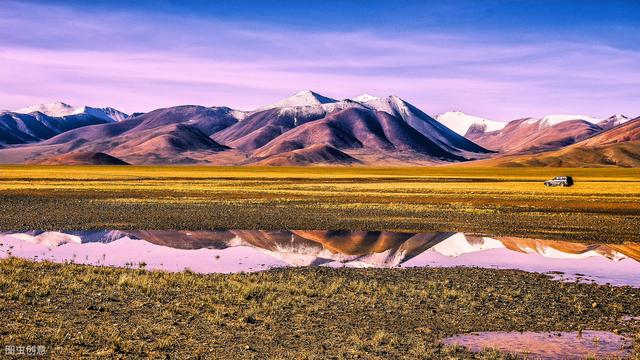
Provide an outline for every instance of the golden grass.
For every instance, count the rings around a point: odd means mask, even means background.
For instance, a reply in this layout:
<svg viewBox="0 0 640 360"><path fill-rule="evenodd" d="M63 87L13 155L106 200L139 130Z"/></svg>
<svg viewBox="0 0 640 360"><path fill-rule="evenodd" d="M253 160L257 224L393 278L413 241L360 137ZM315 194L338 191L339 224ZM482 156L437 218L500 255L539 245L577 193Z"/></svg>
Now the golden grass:
<svg viewBox="0 0 640 360"><path fill-rule="evenodd" d="M390 168L346 167L323 168L287 167L172 167L142 166L129 167L83 166L17 166L0 166L0 209L7 215L0 219L0 228L90 228L103 227L152 228L284 228L313 229L324 228L430 230L479 232L489 234L558 237L575 240L593 240L603 235L608 242L636 240L640 227L640 169L581 169L433 167ZM555 175L572 175L577 184L570 188L545 188L541 182Z"/></svg>
<svg viewBox="0 0 640 360"><path fill-rule="evenodd" d="M610 179L639 181L640 177L640 169L614 168L509 168L440 166L424 167L275 167L227 166L223 167L209 166L56 166L34 165L0 165L0 178L79 178L83 179L92 178L170 178L178 176L184 178L240 177L244 178L259 177L284 178L342 178L391 176L396 177L450 177L507 179L512 178L546 178L559 173L568 174L584 179Z"/></svg>

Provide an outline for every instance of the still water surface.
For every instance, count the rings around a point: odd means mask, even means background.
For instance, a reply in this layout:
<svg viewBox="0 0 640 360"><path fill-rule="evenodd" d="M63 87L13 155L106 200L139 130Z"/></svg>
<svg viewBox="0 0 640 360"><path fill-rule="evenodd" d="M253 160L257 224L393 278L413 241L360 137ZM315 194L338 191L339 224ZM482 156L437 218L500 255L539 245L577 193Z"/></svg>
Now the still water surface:
<svg viewBox="0 0 640 360"><path fill-rule="evenodd" d="M549 274L558 280L571 281L577 280L603 284L640 286L640 243L612 244L585 244L561 241L508 237L483 237L460 233L404 233L396 232L293 230L272 231L250 230L190 231L136 231L105 230L56 232L46 231L0 232L0 259L12 256L31 259L108 266L126 266L169 271L189 270L202 273L226 273L260 271L276 267L299 266L363 267L389 268L394 267L439 267L468 266L488 268L515 269Z"/></svg>
<svg viewBox="0 0 640 360"><path fill-rule="evenodd" d="M491 348L521 356L526 359L549 360L561 359L565 360L592 359L626 359L632 356L632 340L609 332L588 330L581 332L481 332L458 335L444 339L443 343L450 345L458 345L463 346L474 352L479 352L484 349Z"/></svg>

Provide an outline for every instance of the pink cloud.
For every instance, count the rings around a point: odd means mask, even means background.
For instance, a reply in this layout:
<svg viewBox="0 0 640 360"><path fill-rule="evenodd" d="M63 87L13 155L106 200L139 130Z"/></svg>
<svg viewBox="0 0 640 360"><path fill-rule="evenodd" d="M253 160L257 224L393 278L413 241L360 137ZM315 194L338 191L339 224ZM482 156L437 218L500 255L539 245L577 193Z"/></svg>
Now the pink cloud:
<svg viewBox="0 0 640 360"><path fill-rule="evenodd" d="M233 24L177 18L156 18L138 22L133 15L111 14L97 21L80 16L71 10L54 7L35 7L35 14L50 12L54 15L43 18L45 22L53 18L64 26L29 28L30 18L11 18L0 23L0 34L17 27L24 30L0 44L0 108L13 109L37 103L59 100L76 105L113 106L129 112L140 111L181 104L225 105L241 109L254 109L303 89L312 89L331 97L346 98L365 92L381 95L396 94L433 114L459 109L481 116L505 120L526 116L540 116L552 113L588 113L599 117L621 112L634 117L639 113L636 99L640 97L640 54L635 51L617 49L599 44L527 41L517 44L500 42L480 41L476 38L439 34L378 33L370 31L344 32L315 32L286 30L254 24ZM168 23L166 28L156 26L160 22Z"/></svg>

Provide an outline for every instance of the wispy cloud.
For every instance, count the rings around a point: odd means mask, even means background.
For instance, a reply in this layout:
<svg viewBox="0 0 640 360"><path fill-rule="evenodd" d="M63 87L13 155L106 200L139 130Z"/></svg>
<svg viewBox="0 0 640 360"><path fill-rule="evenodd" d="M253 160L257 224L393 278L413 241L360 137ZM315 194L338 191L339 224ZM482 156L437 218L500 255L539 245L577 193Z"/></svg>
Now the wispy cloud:
<svg viewBox="0 0 640 360"><path fill-rule="evenodd" d="M110 105L132 112L180 104L227 105L242 109L253 109L302 89L310 88L334 97L343 98L366 92L384 95L393 93L405 98L431 113L460 109L476 114L505 120L523 116L575 112L604 116L614 112L640 113L634 100L640 98L640 53L595 43L558 41L548 42L532 39L517 44L469 35L377 32L373 30L331 32L294 30L252 23L215 21L136 13L84 13L70 8L9 2L0 12L0 90L1 108L17 108L34 103L59 100L75 104Z"/></svg>

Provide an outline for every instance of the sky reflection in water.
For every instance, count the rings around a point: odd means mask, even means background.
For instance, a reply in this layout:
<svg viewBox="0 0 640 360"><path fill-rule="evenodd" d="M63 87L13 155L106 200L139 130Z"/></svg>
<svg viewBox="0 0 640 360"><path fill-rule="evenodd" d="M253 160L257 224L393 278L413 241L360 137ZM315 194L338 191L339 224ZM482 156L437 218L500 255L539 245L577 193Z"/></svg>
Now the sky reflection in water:
<svg viewBox="0 0 640 360"><path fill-rule="evenodd" d="M190 231L133 231L105 230L99 231L37 232L0 232L0 258L11 256L39 260L110 266L127 266L170 271L190 270L202 273L225 273L259 271L275 267L294 266L373 267L377 268L430 266L435 267L470 266L489 268L514 269L544 273L554 272L557 279L572 281L577 277L584 281L640 287L640 243L614 244L585 244L560 241L505 237L482 237L459 233L409 233L353 231L301 230L266 231L254 230Z"/></svg>

